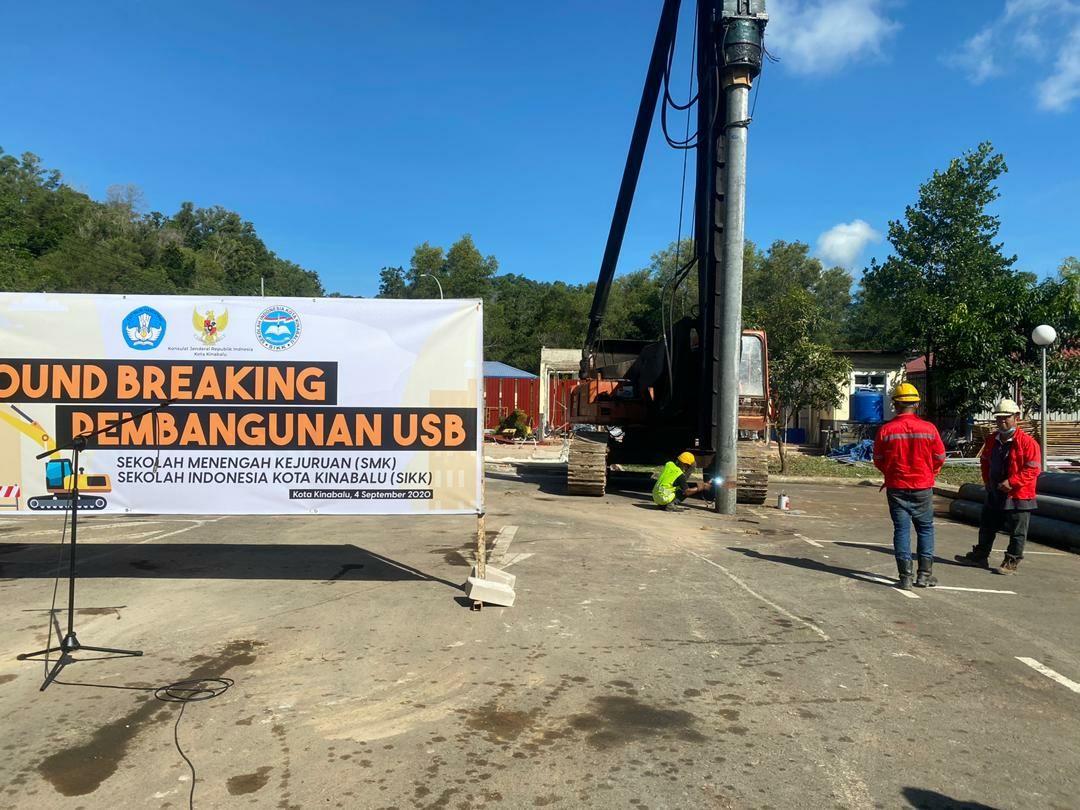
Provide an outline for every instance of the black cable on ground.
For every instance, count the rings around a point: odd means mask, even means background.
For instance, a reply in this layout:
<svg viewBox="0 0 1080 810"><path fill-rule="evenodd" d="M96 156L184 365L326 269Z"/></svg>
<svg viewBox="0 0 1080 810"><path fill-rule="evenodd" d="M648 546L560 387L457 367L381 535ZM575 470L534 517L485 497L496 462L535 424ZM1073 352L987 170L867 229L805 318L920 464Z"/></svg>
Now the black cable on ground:
<svg viewBox="0 0 1080 810"><path fill-rule="evenodd" d="M154 690L154 697L160 701L181 703L181 708L174 725L174 743L181 756L188 765L191 772L191 786L189 796L189 810L193 810L193 804L196 781L196 768L181 747L178 735L178 729L188 703L207 700L220 696L234 684L234 680L227 678L205 678L177 682Z"/></svg>
<svg viewBox="0 0 1080 810"><path fill-rule="evenodd" d="M189 793L189 810L193 810L193 802L197 775L195 766L179 744L178 729L188 703L204 701L220 696L236 683L233 679L222 677L209 677L205 678L184 680L160 687L121 686L105 684L93 684L55 680L55 684L67 686L76 686L146 692L152 692L157 700L164 702L180 703L181 707L174 725L174 743L180 755L187 764L191 772L191 787Z"/></svg>

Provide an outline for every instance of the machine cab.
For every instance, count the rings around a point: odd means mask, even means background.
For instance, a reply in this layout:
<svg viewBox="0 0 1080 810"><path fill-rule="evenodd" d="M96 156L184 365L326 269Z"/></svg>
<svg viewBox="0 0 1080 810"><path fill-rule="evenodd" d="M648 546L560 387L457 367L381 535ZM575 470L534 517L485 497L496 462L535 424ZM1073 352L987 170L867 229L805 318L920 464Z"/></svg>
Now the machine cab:
<svg viewBox="0 0 1080 810"><path fill-rule="evenodd" d="M69 483L72 473L72 467L71 462L67 459L59 459L46 462L46 487L49 492L61 492L70 491Z"/></svg>
<svg viewBox="0 0 1080 810"><path fill-rule="evenodd" d="M59 459L46 462L46 489L53 494L63 494L70 493L74 488L76 483L71 462L67 459ZM80 469L77 484L80 493L99 493L111 491L111 481L108 475L92 474L86 474Z"/></svg>
<svg viewBox="0 0 1080 810"><path fill-rule="evenodd" d="M765 431L767 422L769 391L767 342L765 332L757 330L747 330L742 333L739 366L739 431Z"/></svg>

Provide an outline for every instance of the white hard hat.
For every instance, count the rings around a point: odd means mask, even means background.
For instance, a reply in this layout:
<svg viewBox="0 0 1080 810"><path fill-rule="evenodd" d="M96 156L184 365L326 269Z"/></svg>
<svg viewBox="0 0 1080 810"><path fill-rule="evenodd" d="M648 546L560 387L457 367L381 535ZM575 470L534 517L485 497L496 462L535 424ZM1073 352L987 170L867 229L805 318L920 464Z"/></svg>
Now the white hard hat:
<svg viewBox="0 0 1080 810"><path fill-rule="evenodd" d="M993 415L995 418L1003 416L1008 416L1018 414L1022 411L1014 400L1007 398L1003 398L996 403Z"/></svg>

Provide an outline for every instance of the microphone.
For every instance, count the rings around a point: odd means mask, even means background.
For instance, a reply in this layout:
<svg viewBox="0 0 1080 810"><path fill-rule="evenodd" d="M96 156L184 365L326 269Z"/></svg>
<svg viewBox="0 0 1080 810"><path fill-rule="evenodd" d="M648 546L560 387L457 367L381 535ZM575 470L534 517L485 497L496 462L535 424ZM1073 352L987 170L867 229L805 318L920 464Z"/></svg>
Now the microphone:
<svg viewBox="0 0 1080 810"><path fill-rule="evenodd" d="M158 424L156 418L152 417L154 424L154 439L157 446L154 462L152 469L152 474L156 476L159 467L160 457L160 451L159 436L157 428ZM153 412L155 413L160 410L173 404L173 400L168 399L159 403L154 407Z"/></svg>

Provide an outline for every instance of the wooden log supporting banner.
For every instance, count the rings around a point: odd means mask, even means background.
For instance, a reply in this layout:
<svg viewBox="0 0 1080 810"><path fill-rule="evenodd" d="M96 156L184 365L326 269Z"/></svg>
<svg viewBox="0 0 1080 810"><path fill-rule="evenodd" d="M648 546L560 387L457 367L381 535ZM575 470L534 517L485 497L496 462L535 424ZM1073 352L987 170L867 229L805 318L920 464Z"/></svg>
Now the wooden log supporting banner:
<svg viewBox="0 0 1080 810"><path fill-rule="evenodd" d="M482 511L477 517L476 546L476 551L477 571L480 579L486 578L486 564L487 560L485 520L485 515Z"/></svg>

